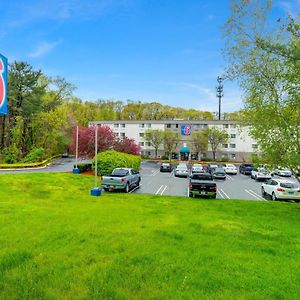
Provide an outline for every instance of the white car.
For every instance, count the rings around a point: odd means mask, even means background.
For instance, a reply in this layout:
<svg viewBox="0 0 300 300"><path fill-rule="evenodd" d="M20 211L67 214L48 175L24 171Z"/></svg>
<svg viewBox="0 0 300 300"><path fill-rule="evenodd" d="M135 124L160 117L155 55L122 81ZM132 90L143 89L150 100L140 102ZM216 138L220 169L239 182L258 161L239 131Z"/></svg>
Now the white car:
<svg viewBox="0 0 300 300"><path fill-rule="evenodd" d="M203 167L201 164L193 164L191 170L191 174L196 173L202 173L204 172Z"/></svg>
<svg viewBox="0 0 300 300"><path fill-rule="evenodd" d="M238 175L237 174L237 169L235 165L231 164L226 164L226 166L224 168L226 174Z"/></svg>
<svg viewBox="0 0 300 300"><path fill-rule="evenodd" d="M286 168L279 168L274 170L274 174L275 174L282 177L291 177L292 175L292 173L290 169Z"/></svg>
<svg viewBox="0 0 300 300"><path fill-rule="evenodd" d="M177 166L174 172L174 176L177 177L177 176L180 177L188 177L189 173L188 175L188 169L186 165L183 165L181 164Z"/></svg>
<svg viewBox="0 0 300 300"><path fill-rule="evenodd" d="M268 180L272 178L271 174L264 168L254 168L251 172L251 178L257 180L257 181L260 180Z"/></svg>
<svg viewBox="0 0 300 300"><path fill-rule="evenodd" d="M274 201L278 199L289 199L294 200L298 202L300 201L300 189L299 184L298 184L294 182L283 179L278 179L273 178L262 184L261 191L263 196L268 195L270 195Z"/></svg>

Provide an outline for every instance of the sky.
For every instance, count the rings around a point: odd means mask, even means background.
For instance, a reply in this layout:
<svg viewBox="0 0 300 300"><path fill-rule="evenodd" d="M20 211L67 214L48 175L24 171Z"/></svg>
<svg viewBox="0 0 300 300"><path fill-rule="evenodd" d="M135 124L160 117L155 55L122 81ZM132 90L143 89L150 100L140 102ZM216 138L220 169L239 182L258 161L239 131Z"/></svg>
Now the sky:
<svg viewBox="0 0 300 300"><path fill-rule="evenodd" d="M218 111L218 102L215 91L217 77L223 74L225 66L221 51L223 46L221 27L229 16L229 0L216 0L212 1L196 0L44 0L37 1L31 0L23 1L19 0L0 0L1 13L0 32L0 52L11 61L27 61L36 69L40 69L48 76L61 76L77 87L74 94L84 100L94 101L98 99L130 100L147 102L154 101L174 106L212 111ZM242 92L234 82L225 81L222 110L228 112L235 111L243 107ZM280 1L274 1L272 14L276 16L300 11L300 0Z"/></svg>

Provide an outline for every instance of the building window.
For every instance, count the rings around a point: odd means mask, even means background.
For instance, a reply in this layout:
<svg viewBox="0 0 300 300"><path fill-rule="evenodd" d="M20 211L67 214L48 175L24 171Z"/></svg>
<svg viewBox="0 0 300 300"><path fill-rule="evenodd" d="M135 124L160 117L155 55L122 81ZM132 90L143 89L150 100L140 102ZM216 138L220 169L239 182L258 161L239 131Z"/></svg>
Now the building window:
<svg viewBox="0 0 300 300"><path fill-rule="evenodd" d="M230 136L232 139L236 138L236 134L230 134Z"/></svg>
<svg viewBox="0 0 300 300"><path fill-rule="evenodd" d="M149 151L146 152L147 156L151 156L151 152Z"/></svg>
<svg viewBox="0 0 300 300"><path fill-rule="evenodd" d="M228 148L228 144L223 144L223 148Z"/></svg>
<svg viewBox="0 0 300 300"><path fill-rule="evenodd" d="M227 124L223 124L223 128L229 128L229 125Z"/></svg>
<svg viewBox="0 0 300 300"><path fill-rule="evenodd" d="M147 128L151 128L151 124L147 124Z"/></svg>
<svg viewBox="0 0 300 300"><path fill-rule="evenodd" d="M125 133L120 133L120 137L125 137Z"/></svg>
<svg viewBox="0 0 300 300"><path fill-rule="evenodd" d="M236 148L236 144L230 144L230 148Z"/></svg>
<svg viewBox="0 0 300 300"><path fill-rule="evenodd" d="M151 142L146 142L146 146L150 146L149 147L151 146Z"/></svg>
<svg viewBox="0 0 300 300"><path fill-rule="evenodd" d="M179 128L179 124L175 124L175 128Z"/></svg>
<svg viewBox="0 0 300 300"><path fill-rule="evenodd" d="M206 153L203 153L202 155L202 159L203 157L204 159L207 157Z"/></svg>
<svg viewBox="0 0 300 300"><path fill-rule="evenodd" d="M144 146L144 142L139 142L140 147L141 146Z"/></svg>
<svg viewBox="0 0 300 300"><path fill-rule="evenodd" d="M144 137L144 133L139 133L139 137Z"/></svg>
<svg viewBox="0 0 300 300"><path fill-rule="evenodd" d="M171 124L167 124L166 127L167 128L171 128Z"/></svg>
<svg viewBox="0 0 300 300"><path fill-rule="evenodd" d="M231 154L231 158L234 159L236 159L236 154Z"/></svg>
<svg viewBox="0 0 300 300"><path fill-rule="evenodd" d="M202 127L204 128L208 128L208 124L203 124Z"/></svg>
<svg viewBox="0 0 300 300"><path fill-rule="evenodd" d="M122 128L125 128L126 126L126 124L122 123L124 124L120 124L121 129Z"/></svg>
<svg viewBox="0 0 300 300"><path fill-rule="evenodd" d="M252 144L252 148L254 149L258 149L258 145L256 144Z"/></svg>
<svg viewBox="0 0 300 300"><path fill-rule="evenodd" d="M140 129L141 128L144 128L145 126L145 124L139 124Z"/></svg>
<svg viewBox="0 0 300 300"><path fill-rule="evenodd" d="M236 128L236 125L235 124L231 124L230 127L231 128Z"/></svg>
<svg viewBox="0 0 300 300"><path fill-rule="evenodd" d="M119 127L119 124L114 124L114 127L117 128Z"/></svg>
<svg viewBox="0 0 300 300"><path fill-rule="evenodd" d="M119 135L119 133L118 132L114 132L115 136L118 137Z"/></svg>

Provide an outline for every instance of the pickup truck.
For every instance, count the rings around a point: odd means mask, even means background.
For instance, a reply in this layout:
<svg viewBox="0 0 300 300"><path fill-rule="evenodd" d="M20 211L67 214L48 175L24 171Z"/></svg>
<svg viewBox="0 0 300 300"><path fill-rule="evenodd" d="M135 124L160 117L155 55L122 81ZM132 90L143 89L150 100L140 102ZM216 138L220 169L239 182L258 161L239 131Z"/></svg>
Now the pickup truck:
<svg viewBox="0 0 300 300"><path fill-rule="evenodd" d="M105 176L102 177L102 181L101 185L104 190L106 191L119 190L123 190L127 193L134 187L135 187L139 186L141 179L140 172L129 168L117 168L115 169L114 169L111 175Z"/></svg>
<svg viewBox="0 0 300 300"><path fill-rule="evenodd" d="M205 196L209 197L216 198L217 189L217 185L216 184L213 180L213 175L209 173L195 173L190 176L189 183L189 187L188 191L189 197L201 196L199 197Z"/></svg>

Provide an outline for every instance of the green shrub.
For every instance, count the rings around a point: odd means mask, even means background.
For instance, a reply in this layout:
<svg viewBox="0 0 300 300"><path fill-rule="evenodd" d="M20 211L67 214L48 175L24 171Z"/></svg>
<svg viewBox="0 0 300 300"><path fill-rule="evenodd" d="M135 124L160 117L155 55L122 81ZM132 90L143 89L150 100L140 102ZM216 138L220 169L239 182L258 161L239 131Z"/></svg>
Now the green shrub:
<svg viewBox="0 0 300 300"><path fill-rule="evenodd" d="M165 155L164 154L161 158L161 160L169 160L169 157Z"/></svg>
<svg viewBox="0 0 300 300"><path fill-rule="evenodd" d="M108 175L112 173L113 169L123 167L128 168L132 168L137 170L140 168L141 160L140 156L119 152L113 150L109 150L104 152L99 153L97 157L98 163L97 162L98 167L97 171L98 175ZM95 157L93 160L93 171L95 168Z"/></svg>
<svg viewBox="0 0 300 300"><path fill-rule="evenodd" d="M23 163L29 163L40 162L44 158L45 152L44 148L34 148L20 161Z"/></svg>
<svg viewBox="0 0 300 300"><path fill-rule="evenodd" d="M203 157L202 159L201 157L201 161L207 162L212 161L212 159L207 157Z"/></svg>
<svg viewBox="0 0 300 300"><path fill-rule="evenodd" d="M223 162L228 162L229 161L228 157L224 156L221 158L222 163Z"/></svg>
<svg viewBox="0 0 300 300"><path fill-rule="evenodd" d="M80 171L80 173L87 171L91 171L92 169L92 163L79 163L78 165L77 163L77 166ZM74 169L76 166L76 165L74 165Z"/></svg>

